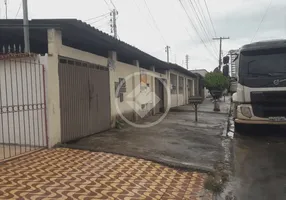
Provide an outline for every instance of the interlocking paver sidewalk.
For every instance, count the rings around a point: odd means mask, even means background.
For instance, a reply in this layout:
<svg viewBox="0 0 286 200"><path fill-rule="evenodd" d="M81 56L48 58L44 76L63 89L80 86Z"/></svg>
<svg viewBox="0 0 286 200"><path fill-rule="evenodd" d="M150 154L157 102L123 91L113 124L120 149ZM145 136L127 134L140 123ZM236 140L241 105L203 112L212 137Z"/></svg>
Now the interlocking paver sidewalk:
<svg viewBox="0 0 286 200"><path fill-rule="evenodd" d="M176 200L183 199L200 199L200 195L203 188L203 182L206 177L205 173L189 172L178 170L140 159L112 154L59 148L58 149L44 150L4 163L0 164L0 199L172 199Z"/></svg>

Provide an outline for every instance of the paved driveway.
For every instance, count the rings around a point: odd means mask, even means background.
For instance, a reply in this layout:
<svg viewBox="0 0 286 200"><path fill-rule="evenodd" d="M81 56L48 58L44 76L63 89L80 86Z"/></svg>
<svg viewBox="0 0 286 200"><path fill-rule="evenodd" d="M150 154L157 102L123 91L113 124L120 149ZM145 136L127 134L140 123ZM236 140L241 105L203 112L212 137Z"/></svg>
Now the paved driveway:
<svg viewBox="0 0 286 200"><path fill-rule="evenodd" d="M221 136L227 120L227 113L223 113L199 112L199 123L194 122L194 112L170 112L166 118L158 125L144 129L128 126L122 129L115 129L88 137L71 144L68 144L67 147L78 149L82 149L94 151L114 153L141 158L165 164L169 166L181 167L189 169L208 171L212 171L215 163L224 159L224 150L222 146L222 140ZM141 122L147 124L150 122L154 122L158 116L153 116Z"/></svg>
<svg viewBox="0 0 286 200"><path fill-rule="evenodd" d="M170 199L177 200L181 199L192 200L200 199L203 187L203 182L206 177L203 173L181 171L144 160L105 153L98 153L80 150L62 149L54 149L50 150L43 150L15 160L0 164L0 199L94 199L121 199Z"/></svg>

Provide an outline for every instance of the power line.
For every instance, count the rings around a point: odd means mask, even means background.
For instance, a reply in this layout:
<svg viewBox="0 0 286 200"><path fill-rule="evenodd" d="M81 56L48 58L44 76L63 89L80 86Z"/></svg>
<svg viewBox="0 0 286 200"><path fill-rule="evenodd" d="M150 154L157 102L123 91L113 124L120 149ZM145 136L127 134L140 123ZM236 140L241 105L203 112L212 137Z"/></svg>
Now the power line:
<svg viewBox="0 0 286 200"><path fill-rule="evenodd" d="M110 6L107 2L107 0L104 0L104 1L107 6L109 10L112 10Z"/></svg>
<svg viewBox="0 0 286 200"><path fill-rule="evenodd" d="M115 5L112 0L110 0L111 3L115 10L116 9L117 10L116 6Z"/></svg>
<svg viewBox="0 0 286 200"><path fill-rule="evenodd" d="M204 0L204 3L206 7L208 15L209 18L214 32L216 38L217 33L216 35L216 30L215 30L212 18L209 11L208 5L206 1L207 0Z"/></svg>
<svg viewBox="0 0 286 200"><path fill-rule="evenodd" d="M210 39L205 28L203 25L201 20L198 14L192 1L191 0L189 1L193 11L194 11L195 14L199 24L203 33L206 38L207 42L211 44L212 45L211 48L212 46L211 50L212 50L215 56L217 53L215 49L214 51L215 47L214 48L213 44L211 40L211 37Z"/></svg>
<svg viewBox="0 0 286 200"><path fill-rule="evenodd" d="M110 14L110 12L103 14L96 17L90 18L84 21L88 21L100 18L104 17Z"/></svg>
<svg viewBox="0 0 286 200"><path fill-rule="evenodd" d="M212 36L208 34L208 30L207 25L204 25L203 21L204 15L200 10L198 5L195 0L194 0L194 4L192 1L193 0L189 0L193 9L194 12L198 20L202 30L204 33L206 37L206 38L208 41L212 46L212 47L213 50L216 54L218 51L217 47L213 44L212 39L211 41ZM196 9L197 7L197 11Z"/></svg>
<svg viewBox="0 0 286 200"><path fill-rule="evenodd" d="M110 16L106 16L103 18L101 18L97 20L90 22L88 23L91 25L99 22L104 20L108 18Z"/></svg>
<svg viewBox="0 0 286 200"><path fill-rule="evenodd" d="M209 49L200 35L196 27L188 13L181 0L179 0L180 3L188 18L190 23L194 29L199 38L203 44L210 55L213 56L214 59L217 60L216 56L213 55L213 54Z"/></svg>
<svg viewBox="0 0 286 200"><path fill-rule="evenodd" d="M216 37L216 32L213 25L212 20L210 17L210 15L208 14L210 19L210 23L208 23L208 20L205 14L205 10L202 7L201 2L200 0L196 0L199 2L197 2L199 9L200 12L201 10L201 15L203 16L203 20L205 23L205 27L206 25L207 30L210 30L209 33L209 35L212 37L210 38L215 37ZM218 50L216 44L217 43L214 43L216 52L218 52ZM213 29L214 34L215 35L211 34L211 31L210 29ZM206 7L207 13L209 13L207 4ZM211 24L212 28L210 28L209 24Z"/></svg>
<svg viewBox="0 0 286 200"><path fill-rule="evenodd" d="M199 25L200 29L204 35L208 43L212 43L210 41L210 39L204 26L203 25L201 20L192 1L190 0L188 1L193 12L195 15L196 20L197 18L198 27Z"/></svg>
<svg viewBox="0 0 286 200"><path fill-rule="evenodd" d="M208 29L209 25L206 18L205 13L201 5L200 1L196 2L198 1L194 0L194 2L196 5L198 9L199 13L202 17L202 21L203 21L206 28Z"/></svg>
<svg viewBox="0 0 286 200"><path fill-rule="evenodd" d="M163 35L162 36L162 32L161 32L155 19L152 14L150 9L149 8L148 4L147 4L146 0L144 0L144 2L148 10L149 14L151 17L156 28L160 34L160 35L166 45L167 43Z"/></svg>
<svg viewBox="0 0 286 200"><path fill-rule="evenodd" d="M95 27L97 29L101 28L105 26L108 26L104 28L109 28L109 22L110 21L106 22L100 25Z"/></svg>
<svg viewBox="0 0 286 200"><path fill-rule="evenodd" d="M15 18L17 18L17 17L22 6L22 0L17 11Z"/></svg>
<svg viewBox="0 0 286 200"><path fill-rule="evenodd" d="M133 0L134 3L141 14L142 16L148 24L150 27L150 28L154 29L152 25L150 23L144 16L141 10L136 1L137 0Z"/></svg>
<svg viewBox="0 0 286 200"><path fill-rule="evenodd" d="M106 17L99 19L95 21L88 23L91 25L97 23L106 19L107 18L109 17L107 15ZM108 21L109 23L109 20Z"/></svg>
<svg viewBox="0 0 286 200"><path fill-rule="evenodd" d="M267 14L272 4L272 1L274 0L270 0L269 4L263 16L262 17L262 18L256 31L250 43L252 43L258 32Z"/></svg>

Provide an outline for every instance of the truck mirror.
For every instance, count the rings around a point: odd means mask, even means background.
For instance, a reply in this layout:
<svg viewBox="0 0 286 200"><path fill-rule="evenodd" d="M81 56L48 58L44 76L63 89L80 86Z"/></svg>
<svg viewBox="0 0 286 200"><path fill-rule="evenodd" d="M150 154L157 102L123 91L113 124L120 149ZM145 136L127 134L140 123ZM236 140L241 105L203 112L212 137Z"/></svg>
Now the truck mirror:
<svg viewBox="0 0 286 200"><path fill-rule="evenodd" d="M228 64L230 59L230 57L229 56L225 56L224 58L223 56L223 64Z"/></svg>

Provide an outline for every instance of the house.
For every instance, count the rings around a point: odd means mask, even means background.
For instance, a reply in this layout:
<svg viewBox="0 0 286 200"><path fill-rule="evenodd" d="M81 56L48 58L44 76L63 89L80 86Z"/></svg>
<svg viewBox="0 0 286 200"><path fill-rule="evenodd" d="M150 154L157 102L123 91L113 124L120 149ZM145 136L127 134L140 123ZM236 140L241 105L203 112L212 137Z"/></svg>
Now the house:
<svg viewBox="0 0 286 200"><path fill-rule="evenodd" d="M203 80L208 72L206 69L197 69L195 70L190 70L192 73L197 74L200 80L199 90L201 91L199 95L203 95L201 96L205 97L209 96L209 92L203 85Z"/></svg>
<svg viewBox="0 0 286 200"><path fill-rule="evenodd" d="M116 39L100 31L81 21L74 19L36 19L30 21L30 51L40 56L37 61L45 68L45 92L46 101L48 146L51 147L58 143L63 143L78 139L89 135L107 130L115 126L118 119L122 118L134 121L143 116L139 115L144 111L146 116L168 111L172 107L188 104L188 97L194 95L199 86L197 83L199 79L197 75L178 65L162 61L122 41ZM23 41L22 20L0 20L0 45L16 44L24 46ZM146 91L152 100L147 102L145 97L137 103L136 97Z"/></svg>
<svg viewBox="0 0 286 200"><path fill-rule="evenodd" d="M202 77L206 77L204 76L209 72L205 69L197 69L193 70L189 70L193 73L197 73L201 75Z"/></svg>

